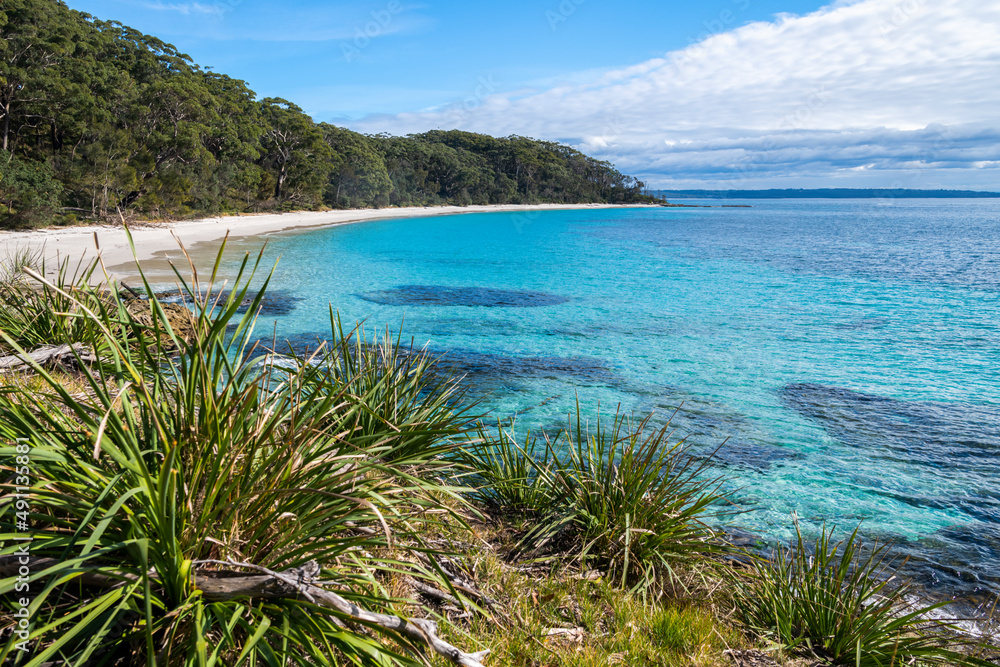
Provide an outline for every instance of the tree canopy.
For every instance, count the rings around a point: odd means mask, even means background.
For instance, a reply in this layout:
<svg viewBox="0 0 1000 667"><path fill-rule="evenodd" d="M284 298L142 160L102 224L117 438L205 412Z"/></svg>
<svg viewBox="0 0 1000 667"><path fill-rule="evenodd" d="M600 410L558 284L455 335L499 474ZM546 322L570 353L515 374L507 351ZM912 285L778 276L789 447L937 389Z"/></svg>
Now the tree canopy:
<svg viewBox="0 0 1000 667"><path fill-rule="evenodd" d="M201 68L173 46L114 21L103 21L53 0L3 0L0 19L0 226L15 227L83 219L170 218L251 211L445 204L630 202L649 201L643 183L565 145L515 136L499 138L455 130L405 136L365 135L313 120L292 102L277 98L258 99L245 82Z"/></svg>

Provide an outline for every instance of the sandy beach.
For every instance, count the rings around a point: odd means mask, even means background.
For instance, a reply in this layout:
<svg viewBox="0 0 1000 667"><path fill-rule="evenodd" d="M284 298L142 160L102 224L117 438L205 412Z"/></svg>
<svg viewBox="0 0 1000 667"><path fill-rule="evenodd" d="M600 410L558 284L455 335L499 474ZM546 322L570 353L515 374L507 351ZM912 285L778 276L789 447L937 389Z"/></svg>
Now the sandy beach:
<svg viewBox="0 0 1000 667"><path fill-rule="evenodd" d="M224 238L264 237L279 232L332 226L378 220L489 212L526 212L563 209L587 209L628 207L623 205L590 204L570 205L547 204L531 206L520 205L450 206L344 210L232 216L173 222L138 224L131 229L136 253L130 248L125 228L121 226L99 225L44 229L20 232L0 232L0 261L6 262L9 257L25 250L41 253L45 259L47 273L51 275L61 263L68 261L75 268L81 261L88 263L99 257L111 278L122 279L136 275L136 261L145 269L165 260L182 258L179 242L196 257L212 257Z"/></svg>

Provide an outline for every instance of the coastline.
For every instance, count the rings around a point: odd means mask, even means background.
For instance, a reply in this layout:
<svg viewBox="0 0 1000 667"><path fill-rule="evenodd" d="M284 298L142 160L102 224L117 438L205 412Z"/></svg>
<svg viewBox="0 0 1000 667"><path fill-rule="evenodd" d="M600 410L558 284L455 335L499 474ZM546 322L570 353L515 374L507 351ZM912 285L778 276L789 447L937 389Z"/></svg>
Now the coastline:
<svg viewBox="0 0 1000 667"><path fill-rule="evenodd" d="M119 279L136 275L136 263L144 265L173 251L179 251L178 239L188 251L197 245L220 243L228 234L231 239L268 235L288 231L314 229L379 220L412 218L474 213L659 207L651 204L542 204L538 205L498 205L448 206L334 210L318 212L311 211L265 214L251 214L158 223L140 223L131 228L135 249L135 256L129 246L125 228L119 225L94 225L61 228L57 227L19 232L0 232L0 263L21 252L28 251L44 255L47 274L53 275L61 264L68 261L71 270L82 262L88 263L99 257L111 278Z"/></svg>

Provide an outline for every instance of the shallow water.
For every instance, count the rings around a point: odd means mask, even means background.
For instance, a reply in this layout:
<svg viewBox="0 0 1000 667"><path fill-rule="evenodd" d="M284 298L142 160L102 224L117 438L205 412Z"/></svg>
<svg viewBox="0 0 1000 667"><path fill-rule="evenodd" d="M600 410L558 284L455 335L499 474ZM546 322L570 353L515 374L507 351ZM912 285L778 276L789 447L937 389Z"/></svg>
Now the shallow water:
<svg viewBox="0 0 1000 667"><path fill-rule="evenodd" d="M793 511L808 530L827 523L894 540L915 560L911 569L925 585L959 593L990 587L1000 591L1000 219L1000 203L993 200L752 201L753 208L629 209L476 214L367 223L271 237L267 260L282 256L271 286L295 299L263 317L268 334L275 319L279 337L310 341L329 332L329 303L349 322L366 318L368 329L400 326L417 343L445 356L493 415L517 418L518 430L550 428L564 421L578 396L585 410L652 412L663 422L679 407L673 426L707 451L726 441L717 456L736 502L754 510L737 519L742 528L774 538L789 538ZM241 242L244 249L260 246L254 239Z"/></svg>

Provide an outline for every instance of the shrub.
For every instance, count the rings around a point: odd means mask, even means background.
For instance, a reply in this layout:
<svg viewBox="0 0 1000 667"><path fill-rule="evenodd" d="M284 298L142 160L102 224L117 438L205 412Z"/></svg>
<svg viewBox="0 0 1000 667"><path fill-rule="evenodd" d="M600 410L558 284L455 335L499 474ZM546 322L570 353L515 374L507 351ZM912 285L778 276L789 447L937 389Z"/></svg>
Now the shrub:
<svg viewBox="0 0 1000 667"><path fill-rule="evenodd" d="M536 516L551 508L550 502L553 494L551 485L549 449L543 446L529 434L525 448L520 446L512 434L508 432L498 423L495 437L480 425L477 438L465 444L458 452L457 458L471 471L476 498L488 507L508 513L518 513Z"/></svg>
<svg viewBox="0 0 1000 667"><path fill-rule="evenodd" d="M323 593L357 609L388 611L392 603L382 581L401 567L396 558L414 544L441 507L435 498L443 488L421 473L425 467L442 470L432 443L436 433L445 439L456 430L446 413L421 408L421 378L408 373L404 383L393 362L369 370L366 357L352 360L353 376L334 379L325 370L343 361L322 355L311 364L293 357L294 369L280 368L255 356L250 344L256 311L264 294L247 290L255 269L245 261L235 286L224 299L181 281L198 321L189 340L177 335L156 296L150 298L150 322L131 319L118 295L99 296L112 305L96 310L85 306L97 293L62 290L92 328L56 330L65 342L84 342L101 351L103 363L81 369L84 392L71 393L61 381L36 365L44 390L30 393L23 382L0 391L0 439L30 447L31 603L30 664L201 665L411 664L430 625L402 621L387 629L374 615L321 605L305 594L211 597L204 590L216 569L293 572L297 578L321 576L329 586ZM12 445L1 447L0 561L15 552L16 482ZM396 424L371 418L386 411L387 396L397 396L407 409ZM10 608L17 577L0 578L0 599ZM14 658L15 634L0 649L0 662ZM389 462L384 453L406 451L405 467ZM0 333L10 348L24 349L6 327ZM249 298L252 307L241 318L236 315ZM422 414L417 427L404 420Z"/></svg>
<svg viewBox="0 0 1000 667"><path fill-rule="evenodd" d="M544 455L536 454L541 447L535 440L520 448L503 433L497 439L468 449L464 462L484 480L478 494L497 508L533 512L537 517L521 544L535 551L556 547L570 553L583 565L604 568L615 581L637 593L659 595L669 585L683 584L675 566L724 549L705 520L721 498L716 480L706 476L708 460L696 461L683 442L669 443L669 424L659 429L650 428L648 418L637 423L617 414L609 428L598 419L594 430L583 427L578 406L576 422L544 444Z"/></svg>
<svg viewBox="0 0 1000 667"><path fill-rule="evenodd" d="M806 648L835 664L862 667L888 667L907 664L991 664L957 652L950 648L962 643L945 622L929 620L928 614L944 604L922 606L914 602L911 588L897 581L898 569L884 544L866 548L859 542L857 529L843 542L833 543L833 529L824 529L812 546L806 544L796 522L796 543L790 548L778 549L771 560L753 559L750 576L739 575L734 579L738 607L750 628L789 649Z"/></svg>
<svg viewBox="0 0 1000 667"><path fill-rule="evenodd" d="M6 151L0 151L0 201L7 209L4 216L0 221L0 225L7 228L20 228L37 226L51 222L58 207L63 186L56 180L50 165L44 162L37 162L17 157Z"/></svg>
<svg viewBox="0 0 1000 667"><path fill-rule="evenodd" d="M28 349L53 343L90 341L98 345L103 339L99 332L101 316L89 317L85 311L98 313L111 307L110 296L90 287L89 283L95 272L96 265L79 266L72 270L67 262L60 266L54 278L48 283L37 280L45 273L45 265L40 255L24 249L14 254L0 270L0 328L4 335L0 342L0 351L9 353L17 346Z"/></svg>

